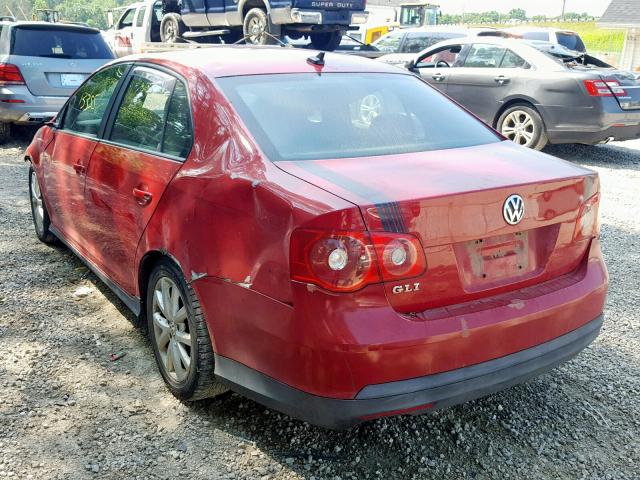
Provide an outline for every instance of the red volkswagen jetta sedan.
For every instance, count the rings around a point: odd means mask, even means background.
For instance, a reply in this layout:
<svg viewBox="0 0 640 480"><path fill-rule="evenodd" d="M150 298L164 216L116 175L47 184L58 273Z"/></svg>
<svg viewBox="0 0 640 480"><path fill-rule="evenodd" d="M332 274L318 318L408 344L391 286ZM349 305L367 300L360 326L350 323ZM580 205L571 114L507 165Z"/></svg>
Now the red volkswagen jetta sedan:
<svg viewBox="0 0 640 480"><path fill-rule="evenodd" d="M514 385L570 359L591 342L600 330L608 279L598 240L599 179L593 171L512 144L410 73L366 59L287 48L214 47L204 50L125 58L100 69L76 91L54 122L40 129L29 148L31 201L36 233L43 242L60 240L81 257L133 312L146 318L158 366L171 392L182 400L198 400L230 388L270 407L316 424L337 428L384 416L426 412L458 403Z"/></svg>

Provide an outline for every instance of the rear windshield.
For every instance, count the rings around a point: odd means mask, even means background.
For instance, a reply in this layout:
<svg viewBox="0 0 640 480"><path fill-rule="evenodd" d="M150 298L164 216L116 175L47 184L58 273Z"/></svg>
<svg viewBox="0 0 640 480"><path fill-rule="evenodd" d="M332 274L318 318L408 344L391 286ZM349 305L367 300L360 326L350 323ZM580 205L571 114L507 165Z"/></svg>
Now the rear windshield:
<svg viewBox="0 0 640 480"><path fill-rule="evenodd" d="M56 28L35 28L15 27L12 32L11 49L11 55L72 59L108 59L113 58L113 54L99 32Z"/></svg>
<svg viewBox="0 0 640 480"><path fill-rule="evenodd" d="M500 139L482 123L415 76L402 74L345 73L293 74L261 75L220 78L218 82L265 154L272 160L311 160L386 155L470 146L495 142Z"/></svg>
<svg viewBox="0 0 640 480"><path fill-rule="evenodd" d="M556 32L557 40L559 44L571 50L582 52L585 52L586 50L585 46L581 39L578 35L572 33Z"/></svg>

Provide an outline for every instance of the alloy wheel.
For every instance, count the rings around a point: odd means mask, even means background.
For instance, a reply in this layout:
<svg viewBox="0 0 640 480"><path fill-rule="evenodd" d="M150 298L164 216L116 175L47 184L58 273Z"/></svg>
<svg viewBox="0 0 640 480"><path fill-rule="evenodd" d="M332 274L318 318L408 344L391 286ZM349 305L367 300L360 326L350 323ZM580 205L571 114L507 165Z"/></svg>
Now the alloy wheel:
<svg viewBox="0 0 640 480"><path fill-rule="evenodd" d="M38 180L35 171L32 171L30 180L31 184L30 192L33 216L36 227L38 232L44 232L44 207L41 190L40 189Z"/></svg>
<svg viewBox="0 0 640 480"><path fill-rule="evenodd" d="M187 308L177 285L169 277L160 277L154 288L152 309L154 337L163 366L168 376L178 383L186 381L190 371L192 363L191 355L192 351L191 335L187 315Z"/></svg>
<svg viewBox="0 0 640 480"><path fill-rule="evenodd" d="M532 145L537 133L534 121L530 114L522 110L516 110L507 115L502 124L501 132L505 137L517 144L528 147Z"/></svg>
<svg viewBox="0 0 640 480"><path fill-rule="evenodd" d="M249 21L248 27L249 37L250 42L254 44L262 44L266 29L266 24L259 16L253 16Z"/></svg>

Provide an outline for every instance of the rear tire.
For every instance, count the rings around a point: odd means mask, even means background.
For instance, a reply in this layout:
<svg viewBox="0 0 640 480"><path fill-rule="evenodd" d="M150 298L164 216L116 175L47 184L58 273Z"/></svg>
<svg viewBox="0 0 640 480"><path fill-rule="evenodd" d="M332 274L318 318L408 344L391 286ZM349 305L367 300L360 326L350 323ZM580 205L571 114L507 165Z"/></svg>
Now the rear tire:
<svg viewBox="0 0 640 480"><path fill-rule="evenodd" d="M219 395L229 390L214 377L214 356L208 329L197 297L191 285L187 284L181 271L169 259L162 259L155 266L149 278L146 300L146 309L149 334L158 366L162 376L172 394L182 401L193 401Z"/></svg>
<svg viewBox="0 0 640 480"><path fill-rule="evenodd" d="M514 104L505 110L499 117L496 128L500 133L513 142L525 147L540 150L548 143L544 123L540 115L531 105L523 104Z"/></svg>
<svg viewBox="0 0 640 480"><path fill-rule="evenodd" d="M42 242L48 244L56 243L56 238L50 230L50 219L48 213L42 194L36 173L32 166L29 167L29 188L30 202L33 222L37 237Z"/></svg>
<svg viewBox="0 0 640 480"><path fill-rule="evenodd" d="M3 144L8 142L10 138L11 134L11 124L6 122L0 122L0 144Z"/></svg>
<svg viewBox="0 0 640 480"><path fill-rule="evenodd" d="M278 39L280 35L280 27L272 24L267 14L263 9L257 8L252 8L247 13L244 19L243 26L243 32L246 43L256 45L273 45L278 43Z"/></svg>
<svg viewBox="0 0 640 480"><path fill-rule="evenodd" d="M168 13L163 16L160 26L160 36L162 42L174 44L177 43L183 43L182 35L186 32L186 27L180 15L176 13Z"/></svg>
<svg viewBox="0 0 640 480"><path fill-rule="evenodd" d="M329 32L314 34L310 34L311 44L312 48L319 50L328 51L334 51L339 45L341 41L342 37L342 32L338 31Z"/></svg>

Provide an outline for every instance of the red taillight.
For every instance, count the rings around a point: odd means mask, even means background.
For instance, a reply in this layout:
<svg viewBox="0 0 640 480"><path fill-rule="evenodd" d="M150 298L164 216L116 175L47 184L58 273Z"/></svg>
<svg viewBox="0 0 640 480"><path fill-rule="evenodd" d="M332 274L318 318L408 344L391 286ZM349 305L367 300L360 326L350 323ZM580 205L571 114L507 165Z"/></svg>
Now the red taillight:
<svg viewBox="0 0 640 480"><path fill-rule="evenodd" d="M626 91L621 87L620 83L616 80L584 80L583 82L587 91L590 96L599 96L603 97L612 96L626 96Z"/></svg>
<svg viewBox="0 0 640 480"><path fill-rule="evenodd" d="M314 284L331 291L344 292L355 291L369 284L415 277L423 273L426 268L426 260L419 240L411 235L369 232L336 231L332 232L317 230L300 229L293 232L291 239L291 275L293 280Z"/></svg>
<svg viewBox="0 0 640 480"><path fill-rule="evenodd" d="M600 197L598 192L591 197L581 206L576 223L574 235L574 240L581 240L591 238L598 234L598 205Z"/></svg>
<svg viewBox="0 0 640 480"><path fill-rule="evenodd" d="M24 79L18 67L12 64L0 63L0 85L21 85L25 84Z"/></svg>

